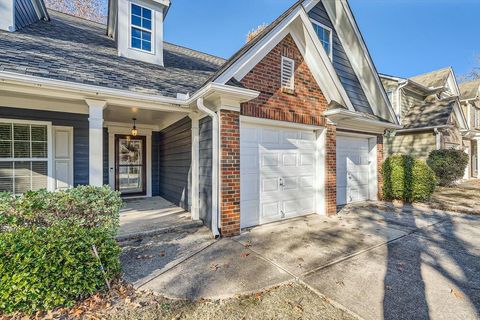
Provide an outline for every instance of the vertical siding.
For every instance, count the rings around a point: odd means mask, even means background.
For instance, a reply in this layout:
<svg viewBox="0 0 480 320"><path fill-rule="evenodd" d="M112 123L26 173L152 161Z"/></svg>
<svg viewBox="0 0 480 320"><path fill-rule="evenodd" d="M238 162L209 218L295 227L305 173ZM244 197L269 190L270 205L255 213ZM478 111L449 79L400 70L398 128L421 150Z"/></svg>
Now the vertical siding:
<svg viewBox="0 0 480 320"><path fill-rule="evenodd" d="M104 128L103 131L103 184L108 186L109 182L109 141L108 128Z"/></svg>
<svg viewBox="0 0 480 320"><path fill-rule="evenodd" d="M191 165L191 146L192 142L191 135L191 118L185 117L163 130L159 134L159 194L166 199L179 206L190 211L190 191L189 180Z"/></svg>
<svg viewBox="0 0 480 320"><path fill-rule="evenodd" d="M22 28L35 22L40 21L31 0L15 0L15 27L17 31Z"/></svg>
<svg viewBox="0 0 480 320"><path fill-rule="evenodd" d="M160 136L160 132L152 132L152 159L151 163L152 167L151 171L152 177L152 196L159 196L160 194L159 187L159 152Z"/></svg>
<svg viewBox="0 0 480 320"><path fill-rule="evenodd" d="M212 212L212 139L212 121L210 117L205 117L199 120L199 147L200 151L199 156L199 178L200 182L199 189L199 212L200 218L207 227L211 228Z"/></svg>
<svg viewBox="0 0 480 320"><path fill-rule="evenodd" d="M345 52L344 48L330 19L322 2L320 1L315 7L310 10L308 14L310 18L332 29L333 49L332 53L333 59L333 65L346 92L356 110L362 112L373 114L373 112L358 78Z"/></svg>
<svg viewBox="0 0 480 320"><path fill-rule="evenodd" d="M38 121L48 121L52 122L52 125L65 126L69 126L74 128L74 186L89 184L89 128L88 115L47 111L5 107L0 106L0 118L15 119Z"/></svg>

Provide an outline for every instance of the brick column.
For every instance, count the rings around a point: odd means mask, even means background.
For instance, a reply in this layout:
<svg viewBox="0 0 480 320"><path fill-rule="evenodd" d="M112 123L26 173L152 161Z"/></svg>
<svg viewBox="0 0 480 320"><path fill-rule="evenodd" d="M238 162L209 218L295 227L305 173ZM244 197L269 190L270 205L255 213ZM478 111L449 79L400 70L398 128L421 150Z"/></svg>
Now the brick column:
<svg viewBox="0 0 480 320"><path fill-rule="evenodd" d="M220 205L220 225L222 236L233 236L240 233L240 123L239 112L227 110L220 110L220 144L221 148L220 153L220 190L221 194Z"/></svg>
<svg viewBox="0 0 480 320"><path fill-rule="evenodd" d="M325 168L326 172L326 215L336 215L336 125L327 124L326 149L326 164Z"/></svg>
<svg viewBox="0 0 480 320"><path fill-rule="evenodd" d="M383 141L384 137L382 135L378 135L380 136L377 136L377 166L378 190L377 194L378 200L383 200L383 177L382 173L383 155Z"/></svg>

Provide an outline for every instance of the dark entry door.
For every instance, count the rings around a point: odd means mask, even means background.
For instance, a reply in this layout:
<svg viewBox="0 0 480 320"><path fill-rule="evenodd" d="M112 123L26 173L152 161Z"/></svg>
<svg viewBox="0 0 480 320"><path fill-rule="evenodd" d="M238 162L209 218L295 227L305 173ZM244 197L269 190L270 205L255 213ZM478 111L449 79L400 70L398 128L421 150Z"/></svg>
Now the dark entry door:
<svg viewBox="0 0 480 320"><path fill-rule="evenodd" d="M115 135L115 153L116 157L115 162L116 167L115 174L115 182L116 190L120 191L123 196L139 196L146 195L146 136L141 136Z"/></svg>

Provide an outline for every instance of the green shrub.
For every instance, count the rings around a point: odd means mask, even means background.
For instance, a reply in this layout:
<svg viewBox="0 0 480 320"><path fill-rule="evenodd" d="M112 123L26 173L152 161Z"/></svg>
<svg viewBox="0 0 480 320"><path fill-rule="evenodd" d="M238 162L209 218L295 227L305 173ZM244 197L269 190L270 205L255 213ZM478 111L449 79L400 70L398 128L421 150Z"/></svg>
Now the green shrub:
<svg viewBox="0 0 480 320"><path fill-rule="evenodd" d="M8 314L14 311L20 311L29 313L39 310L47 310L60 306L70 306L74 304L75 300L90 295L99 289L105 286L105 280L98 261L92 253L92 244L96 245L101 261L110 280L120 272L119 256L120 250L116 241L102 228L87 228L66 222L62 222L48 227L21 227L12 231L7 231L0 234L0 310Z"/></svg>
<svg viewBox="0 0 480 320"><path fill-rule="evenodd" d="M444 150L435 150L430 153L427 160L427 163L432 170L434 171L438 181L441 186L450 186L456 181L460 179L464 176L465 170L467 166L469 161L468 156L465 152L461 150L446 149Z"/></svg>
<svg viewBox="0 0 480 320"><path fill-rule="evenodd" d="M21 226L35 225L36 226L49 226L53 223L60 220L74 222L80 226L91 227L105 227L113 231L117 230L119 223L119 212L122 202L118 192L112 191L109 187L77 186L79 187L57 192L49 192L45 190L35 191L30 191L20 196L16 197L8 193L0 194L0 225Z"/></svg>
<svg viewBox="0 0 480 320"><path fill-rule="evenodd" d="M424 161L418 160L406 155L393 155L385 160L382 167L383 183L383 195L386 200L402 200L407 202L422 201L428 200L434 192L436 184L435 174L427 165Z"/></svg>
<svg viewBox="0 0 480 320"><path fill-rule="evenodd" d="M119 255L120 250L115 238L119 223L119 212L122 202L118 192L113 191L107 187L82 186L68 190L57 192L48 192L44 190L28 192L21 196L15 196L5 193L0 194L0 312L10 313L16 311L31 313L38 310L46 310L61 306L70 306L78 299L88 296L106 285L104 276L98 260L93 254L92 245L96 246L108 280L113 279L120 271Z"/></svg>

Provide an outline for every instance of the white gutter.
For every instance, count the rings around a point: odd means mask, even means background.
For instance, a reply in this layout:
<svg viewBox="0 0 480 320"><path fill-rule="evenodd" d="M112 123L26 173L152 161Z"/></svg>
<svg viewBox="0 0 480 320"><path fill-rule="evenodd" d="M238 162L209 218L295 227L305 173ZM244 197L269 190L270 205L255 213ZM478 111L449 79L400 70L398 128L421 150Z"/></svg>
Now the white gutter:
<svg viewBox="0 0 480 320"><path fill-rule="evenodd" d="M421 127L418 128L404 129L402 129L396 131L400 133L407 132L422 131L439 129L442 128L452 128L455 126L451 125L441 125L437 126Z"/></svg>
<svg viewBox="0 0 480 320"><path fill-rule="evenodd" d="M66 92L77 95L79 99L91 98L100 99L116 98L119 99L129 99L146 102L176 105L183 107L187 107L195 102L199 98L215 93L222 94L227 94L240 99L244 102L258 97L259 93L258 91L216 83L209 83L197 91L189 98L175 98L152 94L139 93L126 90L118 89L78 83L73 82L20 74L4 71L0 71L0 83L20 84L34 88L40 88L56 90L62 92Z"/></svg>
<svg viewBox="0 0 480 320"><path fill-rule="evenodd" d="M198 109L204 112L209 115L212 119L212 223L211 227L215 238L219 238L220 234L218 226L219 218L219 176L218 171L219 173L219 118L217 113L211 110L204 105L204 98L198 98L197 103Z"/></svg>
<svg viewBox="0 0 480 320"><path fill-rule="evenodd" d="M324 115L328 117L332 117L331 121L337 122L343 120L354 120L358 121L377 127L388 129L399 129L403 127L400 125L394 124L390 122L385 122L369 118L364 115L360 113L348 110L342 109L333 109L325 112L324 111ZM343 118L338 119L334 119L333 116L343 116Z"/></svg>

